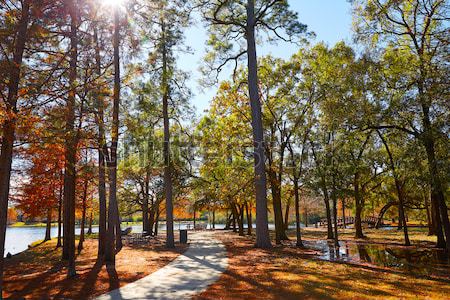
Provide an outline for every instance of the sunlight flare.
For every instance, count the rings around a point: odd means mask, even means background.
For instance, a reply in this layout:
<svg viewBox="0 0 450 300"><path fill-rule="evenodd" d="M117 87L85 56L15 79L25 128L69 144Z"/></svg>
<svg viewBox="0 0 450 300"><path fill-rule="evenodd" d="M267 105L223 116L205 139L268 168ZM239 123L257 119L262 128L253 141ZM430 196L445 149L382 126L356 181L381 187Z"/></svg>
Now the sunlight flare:
<svg viewBox="0 0 450 300"><path fill-rule="evenodd" d="M126 1L127 0L100 0L101 3L106 6L111 7L123 7Z"/></svg>

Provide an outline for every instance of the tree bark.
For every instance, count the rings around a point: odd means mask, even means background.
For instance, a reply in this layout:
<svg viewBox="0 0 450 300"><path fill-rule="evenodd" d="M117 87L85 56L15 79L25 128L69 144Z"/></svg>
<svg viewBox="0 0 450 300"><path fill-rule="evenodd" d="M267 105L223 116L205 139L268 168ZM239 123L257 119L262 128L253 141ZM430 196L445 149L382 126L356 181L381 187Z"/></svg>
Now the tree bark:
<svg viewBox="0 0 450 300"><path fill-rule="evenodd" d="M163 97L163 112L164 134L164 146L163 150L164 160L164 186L166 201L166 248L175 248L173 221L173 205L172 166L170 148L170 126L168 108L168 102L170 93L168 80L169 72L167 62L166 28L165 20L161 17L162 47L163 69L162 81Z"/></svg>
<svg viewBox="0 0 450 300"><path fill-rule="evenodd" d="M304 247L302 240L301 233L300 209L300 204L299 206L300 198L299 191L298 180L297 176L294 176L294 192L295 206L296 226L296 246L299 247Z"/></svg>
<svg viewBox="0 0 450 300"><path fill-rule="evenodd" d="M285 209L284 222L284 230L287 231L289 227L289 220L290 204L290 199L288 199Z"/></svg>
<svg viewBox="0 0 450 300"><path fill-rule="evenodd" d="M117 245L117 239L121 234L120 229L118 208L117 201L117 153L119 129L119 117L120 95L120 77L119 44L120 36L119 9L116 7L114 11L114 36L113 40L114 56L114 85L113 108L113 118L111 132L111 137L110 156L108 164L109 178L109 199L107 228L105 254L105 260L109 265L114 266Z"/></svg>
<svg viewBox="0 0 450 300"><path fill-rule="evenodd" d="M273 208L274 214L275 226L275 230L276 244L281 244L281 240L288 240L285 230L283 219L282 207L281 202L281 182L278 181L276 174L270 167L268 172L272 195Z"/></svg>
<svg viewBox="0 0 450 300"><path fill-rule="evenodd" d="M343 198L341 199L342 207L343 228L344 230L346 227L345 211L345 199Z"/></svg>
<svg viewBox="0 0 450 300"><path fill-rule="evenodd" d="M89 224L88 228L87 235L92 235L93 231L92 232L93 218L93 214L92 209L90 215L89 220Z"/></svg>
<svg viewBox="0 0 450 300"><path fill-rule="evenodd" d="M425 148L427 156L430 179L431 193L431 201L434 202L434 206L436 218L437 240L437 247L446 248L448 255L450 255L450 224L444 191L439 174L438 165L435 152L435 137L430 115L430 106L425 96L425 82L424 78L425 71L422 64L420 69L422 77L418 82L418 89L422 111L422 116L423 132L421 136L421 140Z"/></svg>
<svg viewBox="0 0 450 300"><path fill-rule="evenodd" d="M364 203L362 197L360 193L360 181L359 177L360 175L358 172L354 174L354 187L355 209L355 219L354 223L355 231L355 237L358 238L365 238L362 228L362 222L361 217Z"/></svg>
<svg viewBox="0 0 450 300"><path fill-rule="evenodd" d="M107 227L106 223L107 219L106 180L106 174L105 157L109 157L106 142L104 123L104 106L103 99L100 92L98 90L96 95L98 114L97 118L98 128L98 159L99 163L98 174L98 185L99 207L99 226L98 249L98 258L102 258L105 253L106 233ZM100 46L98 36L98 31L97 24L95 24L94 29L95 56L96 62L96 70L97 76L101 76L101 65Z"/></svg>
<svg viewBox="0 0 450 300"><path fill-rule="evenodd" d="M434 233L433 223L430 210L429 199L427 193L424 193L424 203L426 210L427 219L428 233L429 236L433 235Z"/></svg>
<svg viewBox="0 0 450 300"><path fill-rule="evenodd" d="M255 195L256 193L256 247L261 248L270 248L271 244L268 226L267 197L266 184L264 142L261 112L261 105L259 97L258 84L257 57L256 53L255 32L256 21L255 16L254 0L247 0L247 21L246 34L248 62L248 84L252 118L252 123L254 147Z"/></svg>
<svg viewBox="0 0 450 300"><path fill-rule="evenodd" d="M13 146L15 138L16 119L19 84L21 76L21 69L24 51L27 38L27 33L29 21L30 1L26 0L23 3L14 49L12 64L8 86L8 93L7 100L5 104L8 117L4 120L2 128L2 138L0 160L0 298L2 297L4 254L5 241L7 222L8 201L10 188L11 169L13 154Z"/></svg>
<svg viewBox="0 0 450 300"><path fill-rule="evenodd" d="M434 207L436 211L436 223L437 233L438 237L437 246L442 248L446 248L447 252L450 253L450 225L448 215L448 211L439 175L435 153L434 147L435 149L434 141L430 138L425 137L424 140L428 161L431 185L431 201L434 202Z"/></svg>
<svg viewBox="0 0 450 300"><path fill-rule="evenodd" d="M193 227L195 228L193 228L195 231L196 227L196 209L194 204L193 215Z"/></svg>
<svg viewBox="0 0 450 300"><path fill-rule="evenodd" d="M77 65L78 49L78 5L76 0L68 0L67 6L69 9L71 23L70 28L70 45L69 82L70 88L67 99L66 120L65 166L64 179L64 219L63 217L64 227L63 258L68 260L67 276L70 278L76 276L75 263L75 223L76 179L76 156L78 143L77 139L78 135L74 130L76 98Z"/></svg>
<svg viewBox="0 0 450 300"><path fill-rule="evenodd" d="M247 202L245 204L246 213L247 225L247 235L251 236L252 232L252 223L251 208L249 208L249 206Z"/></svg>
<svg viewBox="0 0 450 300"><path fill-rule="evenodd" d="M337 202L338 202L335 188L333 186L333 190L331 194L331 195L333 206L332 210L333 214L333 226L334 230L333 234L335 247L339 247L338 231L337 214Z"/></svg>
<svg viewBox="0 0 450 300"><path fill-rule="evenodd" d="M79 241L77 250L80 254L83 248L83 244L85 239L85 230L86 216L87 202L87 198L88 180L85 180L83 188L82 203L82 213L81 224Z"/></svg>
<svg viewBox="0 0 450 300"><path fill-rule="evenodd" d="M159 203L158 205L156 215L155 228L154 232L155 234L156 237L158 234L159 224L160 214L159 207Z"/></svg>
<svg viewBox="0 0 450 300"><path fill-rule="evenodd" d="M232 212L231 214L232 218L232 222L233 232L238 232L236 224L237 214L235 212L234 205L233 203L231 207Z"/></svg>
<svg viewBox="0 0 450 300"><path fill-rule="evenodd" d="M330 202L328 191L326 188L323 188L324 198L325 207L326 211L327 225L327 239L333 239L333 230L331 213Z"/></svg>
<svg viewBox="0 0 450 300"><path fill-rule="evenodd" d="M238 226L239 234L240 236L244 236L243 217L244 219L243 214L244 216L243 206L239 205L235 205L234 207L235 211L237 214Z"/></svg>
<svg viewBox="0 0 450 300"><path fill-rule="evenodd" d="M307 139L307 135L305 134L301 153L299 169L297 173L297 168L293 149L290 144L289 148L291 159L291 164L293 172L294 196L295 215L296 221L296 247L304 247L302 240L301 233L300 207L299 183L299 176L301 176L303 168L303 160L304 150ZM307 224L307 219L306 221L307 216L305 216L305 224ZM305 214L307 214L307 209L305 205Z"/></svg>
<svg viewBox="0 0 450 300"><path fill-rule="evenodd" d="M52 213L52 209L50 208L47 209L46 226L46 230L45 235L44 242L47 241L51 240L51 231Z"/></svg>
<svg viewBox="0 0 450 300"><path fill-rule="evenodd" d="M149 218L148 214L149 210L149 179L148 172L147 170L145 177L145 185L143 201L142 210L143 216L142 214L143 220L143 232L147 234L150 234L149 222Z"/></svg>
<svg viewBox="0 0 450 300"><path fill-rule="evenodd" d="M156 203L153 202L153 198L151 201L151 204L149 212L149 234L153 236L155 231L154 231L153 227L154 228L156 213Z"/></svg>
<svg viewBox="0 0 450 300"><path fill-rule="evenodd" d="M375 225L376 230L377 229L380 228L384 214L388 211L388 209L394 205L398 205L398 203L396 202L390 201L382 207L378 215L377 221Z"/></svg>
<svg viewBox="0 0 450 300"><path fill-rule="evenodd" d="M58 248L62 246L62 214L63 196L63 184L60 184L59 198L58 201L58 230L57 243L56 247ZM61 177L63 177L63 172L61 172Z"/></svg>

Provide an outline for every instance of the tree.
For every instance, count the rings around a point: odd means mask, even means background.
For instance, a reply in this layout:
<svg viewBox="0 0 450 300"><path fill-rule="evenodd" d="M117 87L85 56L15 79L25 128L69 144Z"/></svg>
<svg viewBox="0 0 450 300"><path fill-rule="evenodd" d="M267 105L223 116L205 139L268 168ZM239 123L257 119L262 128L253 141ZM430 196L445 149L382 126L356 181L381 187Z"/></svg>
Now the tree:
<svg viewBox="0 0 450 300"><path fill-rule="evenodd" d="M113 47L114 84L111 135L111 144L109 148L109 152L107 164L109 179L109 200L107 216L107 227L105 249L105 261L113 267L115 264L115 259L116 251L121 249L122 245L121 238L120 220L118 208L117 195L117 173L118 157L117 153L118 149L119 131L120 122L119 119L121 80L120 73L120 55L119 51L120 39L120 26L121 28L119 9L120 9L117 5L114 9L114 24Z"/></svg>
<svg viewBox="0 0 450 300"><path fill-rule="evenodd" d="M17 105L19 90L19 85L21 78L21 70L24 52L27 39L27 33L30 20L30 7L31 1L26 0L21 3L21 6L18 10L18 18L14 20L12 27L11 35L15 37L12 47L6 47L1 49L14 49L11 54L2 52L2 64L4 64L3 60L6 62L7 68L2 69L6 72L0 77L9 79L2 83L0 87L2 93L5 89L7 93L6 98L2 98L5 109L5 113L6 117L3 121L1 131L2 135L1 140L0 167L0 298L2 298L3 274L3 267L4 247L7 221L8 201L9 194L14 141L17 118ZM8 12L1 10L2 15Z"/></svg>
<svg viewBox="0 0 450 300"><path fill-rule="evenodd" d="M398 203L399 211L399 224L403 223L404 237L406 246L410 246L410 242L408 234L407 225L404 211L405 207L404 193L402 190L400 179L397 172L395 164L393 155L386 139L378 129L377 133L381 140L386 150L389 160L389 164L392 171L392 175L394 179L399 205Z"/></svg>
<svg viewBox="0 0 450 300"><path fill-rule="evenodd" d="M448 53L448 3L444 0L422 1L423 0L406 1L359 0L354 2L356 32L359 39L373 44L386 45L386 53L390 59L390 68L385 70L389 90L402 91L403 95L399 97L390 97L380 116L391 116L391 118L379 118L379 122L366 125L371 128L400 130L414 136L420 140L426 151L429 171L431 191L431 199L436 217L436 229L438 238L437 245L450 251L450 224L445 196L445 186L442 181L442 171L438 162L440 158L437 150L442 142L447 140L444 131L442 120L448 119L448 110L445 109L446 95L448 84L445 79L448 73L447 57ZM434 118L432 113L436 110L443 110L442 118ZM404 117L397 117L401 112L405 112Z"/></svg>
<svg viewBox="0 0 450 300"><path fill-rule="evenodd" d="M20 195L16 201L19 207L29 218L40 217L46 217L47 226L44 241L51 240L50 232L53 213L55 208L59 207L60 197L60 188L63 183L62 171L64 167L62 163L64 160L64 150L61 144L55 143L56 144L43 143L41 144L31 144L28 148L24 150L22 156L31 162L31 166L27 171L27 176L30 180L22 188Z"/></svg>
<svg viewBox="0 0 450 300"><path fill-rule="evenodd" d="M306 32L306 26L298 22L296 13L289 10L288 2L284 0L272 0L256 1L256 8L254 0L243 1L221 0L209 1L199 0L201 6L204 19L210 26L210 38L208 42L212 50L207 57L208 67L219 72L229 61L234 61L236 67L240 59L247 54L248 82L249 97L251 109L254 151L255 192L256 198L256 247L267 248L271 246L268 229L267 201L265 165L265 151L260 101L258 87L258 71L256 49L256 34L261 31L267 32L277 39L292 41L300 34ZM244 38L246 43L239 43Z"/></svg>
<svg viewBox="0 0 450 300"><path fill-rule="evenodd" d="M175 174L173 154L171 150L171 144L173 140L171 137L171 121L179 110L178 106L184 102L189 95L189 91L184 85L187 75L176 69L175 51L183 49L183 35L182 28L189 23L189 9L187 1L170 0L172 1L151 1L139 15L143 16L141 23L150 24L150 30L144 32L145 38L151 41L150 45L153 51L148 52L148 62L145 66L147 73L158 82L160 90L155 95L161 96L162 104L163 136L164 180L164 186L166 214L166 233L167 237L166 241L166 245L169 249L175 247L173 223L174 197L174 180Z"/></svg>
<svg viewBox="0 0 450 300"><path fill-rule="evenodd" d="M70 30L69 37L70 41L69 56L69 87L67 99L65 134L66 134L65 149L64 191L64 228L63 259L68 259L68 277L72 277L76 276L75 263L75 220L76 180L76 168L78 141L78 131L74 129L75 122L76 100L77 63L78 55L78 23L79 9L76 1L67 0L68 13L70 17Z"/></svg>

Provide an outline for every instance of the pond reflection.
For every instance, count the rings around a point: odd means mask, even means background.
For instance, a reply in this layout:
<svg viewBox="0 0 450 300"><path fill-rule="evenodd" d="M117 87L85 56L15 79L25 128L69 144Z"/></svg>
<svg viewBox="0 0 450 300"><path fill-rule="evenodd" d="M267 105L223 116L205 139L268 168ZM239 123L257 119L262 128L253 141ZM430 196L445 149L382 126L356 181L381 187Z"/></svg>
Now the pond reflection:
<svg viewBox="0 0 450 300"><path fill-rule="evenodd" d="M450 278L450 261L444 250L434 249L404 248L399 246L370 244L365 244L343 241L339 241L339 247L335 247L334 241L328 241L321 240L317 241L305 241L306 246L321 251L319 258L324 260L349 262L369 264L385 267L398 268L409 271L413 273L424 275L442 275Z"/></svg>

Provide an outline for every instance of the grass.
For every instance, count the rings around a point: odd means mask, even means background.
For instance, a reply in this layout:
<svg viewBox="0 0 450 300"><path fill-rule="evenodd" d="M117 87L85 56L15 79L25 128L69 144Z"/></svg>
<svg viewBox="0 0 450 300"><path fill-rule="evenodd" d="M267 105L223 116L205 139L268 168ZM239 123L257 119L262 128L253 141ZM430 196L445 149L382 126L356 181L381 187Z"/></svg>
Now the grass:
<svg viewBox="0 0 450 300"><path fill-rule="evenodd" d="M229 255L229 268L218 281L193 299L285 299L412 299L447 299L450 294L450 274L446 277L419 276L402 270L368 265L327 261L319 260L317 251L309 249L299 249L286 244L267 250L263 250L254 248L254 237L239 237L234 233L221 233L217 235L226 245ZM381 232L366 230L368 238L363 241L367 243L378 242L391 243L397 246L402 240L401 233L396 231L389 232L385 235ZM326 232L322 229L309 228L303 231L305 239L313 240L326 238ZM429 237L420 229L412 231L412 236L415 242L424 246L429 245ZM344 239L353 240L353 233L349 230L341 234Z"/></svg>
<svg viewBox="0 0 450 300"><path fill-rule="evenodd" d="M46 227L46 223L30 223L20 222L16 222L8 226L11 227ZM52 226L57 226L57 223L52 223Z"/></svg>
<svg viewBox="0 0 450 300"><path fill-rule="evenodd" d="M300 249L292 246L296 232L289 232L292 241L266 250L254 248L254 236L241 237L229 231L217 231L217 237L223 241L227 248L229 259L229 267L219 280L193 299L231 299L375 299L447 299L450 294L450 274L436 276L416 274L407 270L376 266L377 265L325 261L318 259L319 251L311 249ZM67 280L65 264L60 261L61 249L55 249L56 239L42 244L36 243L34 247L6 261L5 288L6 296L15 299L51 299L56 298L87 299L139 279L157 270L178 256L186 248L180 247L174 252L164 248L164 239L155 238L150 244L143 246L125 246L117 257L116 267L112 272L96 261L96 239L87 238L83 252L77 258L77 266L78 278ZM395 247L402 247L403 233L395 229L389 230L380 230L368 229L364 231L367 237L363 239L355 239L353 229L340 230L340 239L355 243L391 245ZM427 230L423 228L410 228L410 239L415 247L432 248L435 238L427 236ZM322 240L326 238L326 228L306 228L302 230L304 240Z"/></svg>
<svg viewBox="0 0 450 300"><path fill-rule="evenodd" d="M115 268L106 268L102 262L97 260L97 240L88 238L85 242L83 251L76 258L77 277L67 279L66 262L61 261L62 249L56 247L56 238L44 243L35 242L33 247L5 261L5 275L4 290L6 298L17 299L89 299L137 280L161 268L177 257L186 250L186 245L178 245L175 250L165 249L165 239L157 237L150 240L149 244L141 245L125 245L117 255Z"/></svg>
<svg viewBox="0 0 450 300"><path fill-rule="evenodd" d="M369 229L367 228L363 230L366 237L365 239L356 239L355 236L354 229L339 229L338 235L340 240L346 240L370 243L390 244L397 245L404 243L404 238L403 231L395 228L391 229ZM409 239L413 245L427 247L432 247L436 241L436 236L428 236L428 229L421 227L412 227L408 229ZM319 228L310 227L306 228L302 228L302 234L307 239L320 239L324 240L327 236L326 232L326 228ZM288 233L291 238L295 238L295 231L289 231Z"/></svg>

